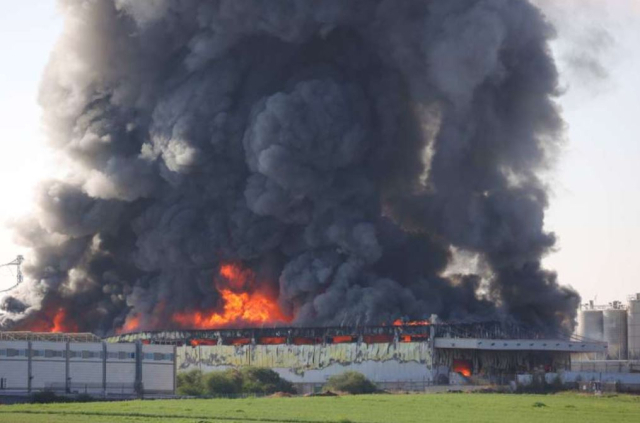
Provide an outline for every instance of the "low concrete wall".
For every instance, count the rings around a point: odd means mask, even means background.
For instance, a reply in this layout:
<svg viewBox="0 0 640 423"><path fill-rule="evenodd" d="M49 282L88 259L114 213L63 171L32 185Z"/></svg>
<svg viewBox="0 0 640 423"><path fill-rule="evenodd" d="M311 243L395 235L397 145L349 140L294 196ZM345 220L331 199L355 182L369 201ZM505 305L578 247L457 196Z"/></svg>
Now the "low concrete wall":
<svg viewBox="0 0 640 423"><path fill-rule="evenodd" d="M593 372L616 373L640 373L640 361L636 360L583 360L585 361L572 360L571 371L578 372Z"/></svg>
<svg viewBox="0 0 640 423"><path fill-rule="evenodd" d="M170 395L175 393L175 347L165 345L141 345L139 355L135 344L109 344L102 342L7 341L0 341L0 394L28 393L44 390L52 390L61 394L86 393L94 395L137 395L136 382L140 382L145 394L157 394Z"/></svg>
<svg viewBox="0 0 640 423"><path fill-rule="evenodd" d="M592 372L579 372L568 371L560 373L549 373L545 374L545 379L547 383L551 384L559 377L563 384L574 384L580 382L599 382L603 384L615 384L623 391L627 391L640 392L640 374L630 373L614 373ZM517 380L518 384L526 386L532 382L533 376L529 374L517 375Z"/></svg>

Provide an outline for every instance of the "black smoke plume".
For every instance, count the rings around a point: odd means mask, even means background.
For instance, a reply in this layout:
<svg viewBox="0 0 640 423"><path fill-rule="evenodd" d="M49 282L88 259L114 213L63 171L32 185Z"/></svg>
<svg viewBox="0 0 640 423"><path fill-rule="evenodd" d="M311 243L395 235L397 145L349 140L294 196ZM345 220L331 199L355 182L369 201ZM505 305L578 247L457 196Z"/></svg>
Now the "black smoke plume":
<svg viewBox="0 0 640 423"><path fill-rule="evenodd" d="M375 324L400 318L421 319L435 313L445 319L509 318L538 329L571 331L579 298L576 292L558 284L555 274L541 268L541 259L555 245L554 235L542 229L548 194L540 175L553 162L563 125L555 100L559 93L557 71L547 46L554 33L539 10L526 0L71 0L60 2L66 25L43 78L40 99L51 144L67 158L68 178L44 183L38 194L38 212L19 224L18 237L32 249L28 270L29 282L4 302L3 327L20 328L63 308L79 329L111 334L130 316L140 316L142 328L171 328L173 312L222 308L222 300L213 283L221 263L234 262L253 270L263 287L276 296L283 311L298 325ZM479 271L451 272L449 266L458 253L479 258Z"/></svg>

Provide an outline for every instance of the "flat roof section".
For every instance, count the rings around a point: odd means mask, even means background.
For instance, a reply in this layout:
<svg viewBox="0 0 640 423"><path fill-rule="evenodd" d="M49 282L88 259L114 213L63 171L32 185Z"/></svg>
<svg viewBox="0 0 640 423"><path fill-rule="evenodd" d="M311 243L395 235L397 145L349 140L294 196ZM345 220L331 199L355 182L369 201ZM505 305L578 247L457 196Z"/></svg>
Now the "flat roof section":
<svg viewBox="0 0 640 423"><path fill-rule="evenodd" d="M594 342L572 341L552 339L491 339L469 338L435 338L435 348L444 349L468 349L483 350L506 351L552 351L578 353L598 353L607 351L607 343L601 342Z"/></svg>

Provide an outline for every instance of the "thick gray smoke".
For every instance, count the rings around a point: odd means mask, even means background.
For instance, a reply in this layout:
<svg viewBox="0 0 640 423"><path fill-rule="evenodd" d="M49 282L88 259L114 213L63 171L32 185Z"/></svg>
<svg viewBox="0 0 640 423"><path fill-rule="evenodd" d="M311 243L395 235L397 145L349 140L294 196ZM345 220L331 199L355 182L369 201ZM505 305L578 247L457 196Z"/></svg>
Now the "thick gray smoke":
<svg viewBox="0 0 640 423"><path fill-rule="evenodd" d="M214 285L221 263L237 263L256 272L251 288L276 296L283 311L301 325L374 324L401 318L420 319L437 312L443 319L506 318L549 331L571 330L579 298L575 291L558 285L555 274L541 268L541 259L554 245L554 235L542 230L548 191L538 175L553 161L563 124L555 103L558 76L547 45L554 33L537 8L524 0L82 0L62 1L67 29L52 56L40 92L52 145L69 159L69 178L44 184L39 194L39 212L19 225L20 238L33 249L28 285L4 303L4 327L34 327L63 307L79 329L111 334L130 316L140 316L142 328L172 328L174 312L221 309L224 303ZM479 256L485 270L482 274L447 274L454 249Z"/></svg>

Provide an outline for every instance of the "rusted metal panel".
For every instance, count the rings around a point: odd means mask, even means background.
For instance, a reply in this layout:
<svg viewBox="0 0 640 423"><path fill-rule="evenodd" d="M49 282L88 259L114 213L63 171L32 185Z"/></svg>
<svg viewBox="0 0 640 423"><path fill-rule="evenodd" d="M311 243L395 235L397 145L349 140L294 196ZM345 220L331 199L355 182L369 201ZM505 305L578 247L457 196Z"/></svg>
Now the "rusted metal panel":
<svg viewBox="0 0 640 423"><path fill-rule="evenodd" d="M205 367L210 368L219 368L251 366L287 369L295 374L300 374L310 370L320 370L335 365L347 366L369 362L381 362L416 363L422 365L426 368L430 368L432 360L430 349L427 342L419 343L377 343L373 344L357 343L318 345L246 345L238 346L220 345L216 346L178 347L177 352L177 362L179 371Z"/></svg>

